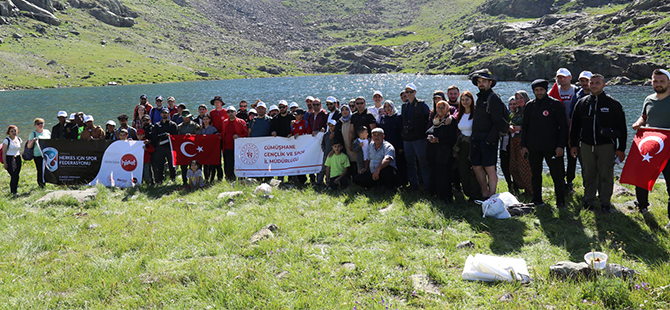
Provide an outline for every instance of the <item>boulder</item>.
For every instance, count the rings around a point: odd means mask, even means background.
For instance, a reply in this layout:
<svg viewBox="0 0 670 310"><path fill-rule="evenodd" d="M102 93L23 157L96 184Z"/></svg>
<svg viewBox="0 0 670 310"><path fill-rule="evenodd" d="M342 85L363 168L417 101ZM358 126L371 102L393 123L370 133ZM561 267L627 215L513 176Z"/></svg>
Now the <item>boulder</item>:
<svg viewBox="0 0 670 310"><path fill-rule="evenodd" d="M270 239L275 237L274 232L278 231L278 229L277 225L273 224L268 224L257 232L252 235L249 241L253 244L265 239Z"/></svg>
<svg viewBox="0 0 670 310"><path fill-rule="evenodd" d="M553 0L487 0L478 10L490 15L495 16L502 14L509 16L515 17L536 18L551 13L556 9L553 5L555 1Z"/></svg>
<svg viewBox="0 0 670 310"><path fill-rule="evenodd" d="M122 17L110 11L103 8L96 8L89 10L90 14L97 19L107 24L118 27L132 27L135 23L134 19L130 17Z"/></svg>
<svg viewBox="0 0 670 310"><path fill-rule="evenodd" d="M22 39L23 37L24 36L18 33L13 33L12 36L13 38L18 39Z"/></svg>
<svg viewBox="0 0 670 310"><path fill-rule="evenodd" d="M92 187L85 190L68 190L56 191L48 193L44 196L36 201L37 204L48 202L52 200L52 199L56 199L67 196L70 196L74 198L80 203L83 203L95 199L98 193L98 188Z"/></svg>
<svg viewBox="0 0 670 310"><path fill-rule="evenodd" d="M593 276L593 270L584 262L576 263L568 261L559 261L556 265L550 266L550 275L560 278L568 278L576 280L582 278L589 278Z"/></svg>
<svg viewBox="0 0 670 310"><path fill-rule="evenodd" d="M627 67L625 71L625 75L632 79L637 80L649 79L651 77L652 73L655 69L662 68L666 68L666 66L661 64L646 61L644 62L640 62L631 64Z"/></svg>
<svg viewBox="0 0 670 310"><path fill-rule="evenodd" d="M195 73L199 76L204 77L208 77L210 76L208 72L200 70L201 71L196 71Z"/></svg>
<svg viewBox="0 0 670 310"><path fill-rule="evenodd" d="M12 0L12 3L19 9L23 12L23 15L52 25L60 25L61 21L52 14L54 10L51 4L51 0L29 0Z"/></svg>
<svg viewBox="0 0 670 310"><path fill-rule="evenodd" d="M604 270L605 270L605 274L609 277L613 277L625 279L632 279L638 275L640 273L635 270L629 268L618 264L607 264L607 265Z"/></svg>

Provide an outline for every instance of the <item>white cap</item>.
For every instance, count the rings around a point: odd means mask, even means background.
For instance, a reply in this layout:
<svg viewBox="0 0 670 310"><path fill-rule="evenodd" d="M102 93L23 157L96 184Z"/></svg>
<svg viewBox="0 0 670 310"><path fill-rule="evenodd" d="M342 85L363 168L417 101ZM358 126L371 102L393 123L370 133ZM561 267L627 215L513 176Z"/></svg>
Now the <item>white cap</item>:
<svg viewBox="0 0 670 310"><path fill-rule="evenodd" d="M373 134L375 133L379 133L384 134L384 130L382 128L378 127L377 127L373 129L372 129L371 133Z"/></svg>
<svg viewBox="0 0 670 310"><path fill-rule="evenodd" d="M307 96L305 100L306 102L308 100L313 101L314 99L314 97L312 96Z"/></svg>
<svg viewBox="0 0 670 310"><path fill-rule="evenodd" d="M578 79L585 78L590 79L592 76L593 75L592 72L588 71L582 71L580 74Z"/></svg>
<svg viewBox="0 0 670 310"><path fill-rule="evenodd" d="M556 73L556 76L572 76L571 72L568 69L564 68L559 68Z"/></svg>
<svg viewBox="0 0 670 310"><path fill-rule="evenodd" d="M94 121L94 119L92 115L85 115L84 120L84 122Z"/></svg>
<svg viewBox="0 0 670 310"><path fill-rule="evenodd" d="M116 123L112 120L108 120L106 123L106 125L109 125L116 126Z"/></svg>
<svg viewBox="0 0 670 310"><path fill-rule="evenodd" d="M326 102L333 102L333 103L337 102L337 99L335 97L331 96L330 96L326 98Z"/></svg>
<svg viewBox="0 0 670 310"><path fill-rule="evenodd" d="M74 120L76 115L76 113L72 113L71 115L70 113L69 120Z"/></svg>
<svg viewBox="0 0 670 310"><path fill-rule="evenodd" d="M417 91L417 89L415 85L413 84L415 83L410 83L406 85L405 88L406 89L408 88L413 90L416 91Z"/></svg>
<svg viewBox="0 0 670 310"><path fill-rule="evenodd" d="M288 106L288 104L286 100L280 100L278 104L279 106L283 105Z"/></svg>
<svg viewBox="0 0 670 310"><path fill-rule="evenodd" d="M291 102L291 103L288 107L290 108L288 109L295 107L297 107L295 108L299 107L297 103L295 102Z"/></svg>
<svg viewBox="0 0 670 310"><path fill-rule="evenodd" d="M59 111L57 115L57 117L68 117L68 115L66 111Z"/></svg>
<svg viewBox="0 0 670 310"><path fill-rule="evenodd" d="M267 107L265 103L263 102L259 102L256 106L256 108L263 107L267 109Z"/></svg>
<svg viewBox="0 0 670 310"><path fill-rule="evenodd" d="M666 71L668 70L663 69L659 69L659 71L666 75L670 80L670 72Z"/></svg>
<svg viewBox="0 0 670 310"><path fill-rule="evenodd" d="M270 105L269 111L278 110L279 110L278 106L276 105L272 105L271 107Z"/></svg>
<svg viewBox="0 0 670 310"><path fill-rule="evenodd" d="M227 109L227 111L237 111L235 107L231 105L231 107L230 105Z"/></svg>
<svg viewBox="0 0 670 310"><path fill-rule="evenodd" d="M332 119L327 123L334 125L338 124L337 123L337 121L333 119Z"/></svg>
<svg viewBox="0 0 670 310"><path fill-rule="evenodd" d="M374 97L375 95L379 95L379 96L383 97L382 92L378 90L376 91L374 91L373 96Z"/></svg>
<svg viewBox="0 0 670 310"><path fill-rule="evenodd" d="M258 114L258 111L257 113L256 109L253 108L248 111L249 114L253 113L254 114Z"/></svg>

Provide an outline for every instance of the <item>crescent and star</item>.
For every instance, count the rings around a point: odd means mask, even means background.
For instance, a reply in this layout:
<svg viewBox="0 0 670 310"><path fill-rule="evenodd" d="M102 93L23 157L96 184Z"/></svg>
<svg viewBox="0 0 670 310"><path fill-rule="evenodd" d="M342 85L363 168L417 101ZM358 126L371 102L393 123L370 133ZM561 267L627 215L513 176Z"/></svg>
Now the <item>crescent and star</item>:
<svg viewBox="0 0 670 310"><path fill-rule="evenodd" d="M198 153L204 151L202 147L201 146L197 146L192 142L186 142L181 144L180 149L182 153L183 154L188 157L194 157L198 154L192 154L188 153L185 149L186 146L190 144L196 146L196 149Z"/></svg>
<svg viewBox="0 0 670 310"><path fill-rule="evenodd" d="M658 155L664 148L664 142L662 138L657 136L649 136L643 139L642 139L638 145L638 150L639 148L640 153L643 157L642 161L645 161L650 162L651 158L654 156L650 156L648 152L646 153L648 154L642 154L642 150L641 150L644 143L650 141L656 141L659 145L660 147L658 151L653 155Z"/></svg>

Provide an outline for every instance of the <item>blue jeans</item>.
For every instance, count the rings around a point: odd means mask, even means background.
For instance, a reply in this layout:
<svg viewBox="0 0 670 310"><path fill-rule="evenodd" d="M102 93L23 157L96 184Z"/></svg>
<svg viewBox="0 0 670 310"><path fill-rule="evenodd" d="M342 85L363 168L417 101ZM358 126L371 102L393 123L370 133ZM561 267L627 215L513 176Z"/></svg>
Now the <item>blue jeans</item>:
<svg viewBox="0 0 670 310"><path fill-rule="evenodd" d="M418 162L422 180L423 182L423 188L427 190L430 188L430 181L429 168L426 153L426 147L427 139L417 139L419 140L407 141L403 141L405 155L407 162L407 170L408 180L411 187L419 187L419 182L417 166L417 160Z"/></svg>

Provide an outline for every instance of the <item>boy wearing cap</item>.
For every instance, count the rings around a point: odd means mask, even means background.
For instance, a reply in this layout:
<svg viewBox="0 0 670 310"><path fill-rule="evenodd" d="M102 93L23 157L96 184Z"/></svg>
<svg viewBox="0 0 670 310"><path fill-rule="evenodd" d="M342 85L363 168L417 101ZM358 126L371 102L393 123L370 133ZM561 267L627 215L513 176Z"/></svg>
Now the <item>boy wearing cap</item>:
<svg viewBox="0 0 670 310"><path fill-rule="evenodd" d="M51 139L66 139L66 132L65 128L67 124L66 121L67 116L68 116L66 111L59 111L57 115L57 117L59 121L59 123L52 127L51 134Z"/></svg>
<svg viewBox="0 0 670 310"><path fill-rule="evenodd" d="M170 117L172 117L179 112L178 111L176 104L176 100L174 97L170 96L167 100L168 105L167 108L169 109L170 113Z"/></svg>
<svg viewBox="0 0 670 310"><path fill-rule="evenodd" d="M348 184L348 175L347 171L350 166L350 164L348 156L342 152L343 148L343 142L341 138L333 141L331 148L333 153L329 156L326 157L324 165L325 167L326 184L328 185L328 189L337 189L340 187L345 188Z"/></svg>
<svg viewBox="0 0 670 310"><path fill-rule="evenodd" d="M105 126L106 126L105 133L105 140L109 141L113 141L117 139L115 132L116 123L112 120L108 120L108 121Z"/></svg>
<svg viewBox="0 0 670 310"><path fill-rule="evenodd" d="M373 92L373 99L374 105L367 108L369 113L373 115L375 119L376 123L379 123L381 119L381 116L385 114L385 112L383 106L383 96L381 91L378 90Z"/></svg>

